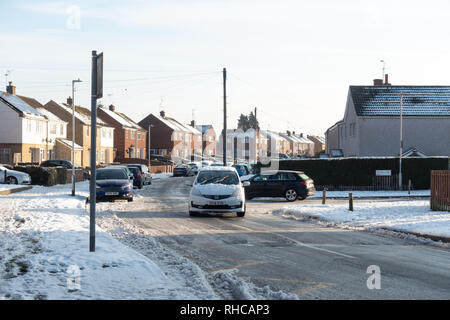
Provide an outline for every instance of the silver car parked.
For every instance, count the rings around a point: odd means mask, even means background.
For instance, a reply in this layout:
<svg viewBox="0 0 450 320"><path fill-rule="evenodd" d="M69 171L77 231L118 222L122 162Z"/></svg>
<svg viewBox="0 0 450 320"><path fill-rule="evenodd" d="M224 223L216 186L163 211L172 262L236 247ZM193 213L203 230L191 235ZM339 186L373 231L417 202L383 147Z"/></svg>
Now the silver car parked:
<svg viewBox="0 0 450 320"><path fill-rule="evenodd" d="M0 166L0 183L15 184L24 184L28 185L31 184L31 176L28 174L23 172L12 170L10 170L5 167L1 165Z"/></svg>

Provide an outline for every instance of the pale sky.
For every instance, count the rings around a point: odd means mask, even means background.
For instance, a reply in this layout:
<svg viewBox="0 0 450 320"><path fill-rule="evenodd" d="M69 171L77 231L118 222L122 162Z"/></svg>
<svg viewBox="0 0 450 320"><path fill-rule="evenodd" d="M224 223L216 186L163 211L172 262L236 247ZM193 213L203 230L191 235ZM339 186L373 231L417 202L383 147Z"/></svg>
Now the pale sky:
<svg viewBox="0 0 450 320"><path fill-rule="evenodd" d="M228 128L235 128L240 113L248 113L257 106L260 124L263 129L282 131L288 130L322 135L327 128L343 117L348 85L371 85L374 78L381 78L382 72L381 59L385 60L391 83L395 85L449 85L450 67L450 43L447 38L450 27L450 4L449 0L435 1L359 1L331 0L315 1L215 0L141 1L137 0L43 1L1 0L0 5L0 64L1 86L4 91L6 70L12 70L7 80L15 82L18 94L34 97L44 104L49 100L64 101L71 93L71 79L82 78L75 97L76 103L90 108L90 75L91 51L104 52L104 105L114 103L118 110L138 121L150 113L159 113L161 103L167 115L189 124L193 114L198 124L214 124L218 133L222 128L222 68L228 69Z"/></svg>

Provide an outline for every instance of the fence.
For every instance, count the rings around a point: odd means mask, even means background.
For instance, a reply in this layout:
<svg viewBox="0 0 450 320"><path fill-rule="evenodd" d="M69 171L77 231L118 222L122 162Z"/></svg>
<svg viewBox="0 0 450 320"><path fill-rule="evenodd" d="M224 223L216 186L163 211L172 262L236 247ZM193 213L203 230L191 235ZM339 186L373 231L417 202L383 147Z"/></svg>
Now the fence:
<svg viewBox="0 0 450 320"><path fill-rule="evenodd" d="M450 170L433 170L431 174L431 197L430 204L431 210L436 211L450 211Z"/></svg>

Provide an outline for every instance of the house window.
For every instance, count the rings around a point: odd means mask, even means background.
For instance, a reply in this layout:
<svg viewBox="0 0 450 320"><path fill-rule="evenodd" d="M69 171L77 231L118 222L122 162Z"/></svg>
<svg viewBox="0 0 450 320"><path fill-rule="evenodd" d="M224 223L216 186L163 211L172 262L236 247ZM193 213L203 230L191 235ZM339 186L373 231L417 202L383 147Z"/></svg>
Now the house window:
<svg viewBox="0 0 450 320"><path fill-rule="evenodd" d="M112 136L113 129L110 129L108 130L109 134L109 137L111 140Z"/></svg>
<svg viewBox="0 0 450 320"><path fill-rule="evenodd" d="M57 129L56 128L56 123L55 125L54 123L50 125L50 134L56 134Z"/></svg>
<svg viewBox="0 0 450 320"><path fill-rule="evenodd" d="M86 136L89 136L89 128L90 127L86 126Z"/></svg>
<svg viewBox="0 0 450 320"><path fill-rule="evenodd" d="M137 133L137 140L141 140L141 133L139 130Z"/></svg>
<svg viewBox="0 0 450 320"><path fill-rule="evenodd" d="M32 120L27 120L27 131L30 132L32 131Z"/></svg>
<svg viewBox="0 0 450 320"><path fill-rule="evenodd" d="M64 136L64 125L62 124L60 124L60 135L63 136Z"/></svg>
<svg viewBox="0 0 450 320"><path fill-rule="evenodd" d="M101 153L101 162L104 163L105 163L105 158L106 160L105 154L105 150L102 150Z"/></svg>
<svg viewBox="0 0 450 320"><path fill-rule="evenodd" d="M129 134L128 130L125 130L125 135L127 140L129 138Z"/></svg>
<svg viewBox="0 0 450 320"><path fill-rule="evenodd" d="M131 131L131 139L134 139L135 137L135 132L133 131Z"/></svg>

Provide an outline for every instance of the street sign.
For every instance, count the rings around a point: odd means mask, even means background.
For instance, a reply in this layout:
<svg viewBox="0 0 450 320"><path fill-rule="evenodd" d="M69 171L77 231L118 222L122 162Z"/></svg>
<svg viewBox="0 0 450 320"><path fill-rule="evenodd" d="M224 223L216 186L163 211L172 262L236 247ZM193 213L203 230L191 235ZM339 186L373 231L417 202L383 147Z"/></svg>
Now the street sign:
<svg viewBox="0 0 450 320"><path fill-rule="evenodd" d="M392 175L391 170L376 170L376 176L390 176Z"/></svg>
<svg viewBox="0 0 450 320"><path fill-rule="evenodd" d="M97 56L97 85L96 98L99 99L103 97L103 52L98 55Z"/></svg>

